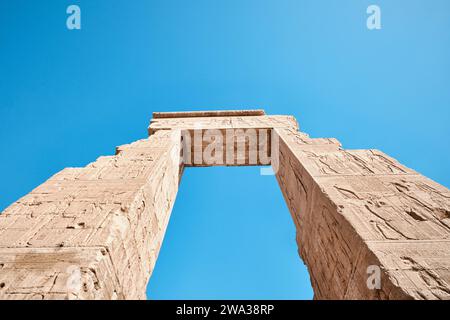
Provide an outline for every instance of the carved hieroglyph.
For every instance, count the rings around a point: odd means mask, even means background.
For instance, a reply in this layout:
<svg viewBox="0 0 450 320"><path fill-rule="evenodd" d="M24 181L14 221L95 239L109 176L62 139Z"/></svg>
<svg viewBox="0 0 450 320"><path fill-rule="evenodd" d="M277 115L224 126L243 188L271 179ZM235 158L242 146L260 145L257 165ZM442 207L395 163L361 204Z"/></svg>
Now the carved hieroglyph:
<svg viewBox="0 0 450 320"><path fill-rule="evenodd" d="M297 121L292 116L268 116L261 110L155 113L149 129L149 138L118 147L115 156L101 157L84 168L66 168L4 210L0 217L0 299L145 299L147 283L153 270L175 200L179 182L185 166L231 165L272 165L288 207L296 226L299 252L309 271L316 299L450 299L450 191L377 150L344 150L336 139L314 139L298 131ZM215 150L215 162L201 156L212 141L221 147ZM378 267L380 282L373 287L370 270ZM257 133L258 142L252 145L250 129ZM209 132L221 133L224 138L206 137ZM259 156L252 162L252 150Z"/></svg>

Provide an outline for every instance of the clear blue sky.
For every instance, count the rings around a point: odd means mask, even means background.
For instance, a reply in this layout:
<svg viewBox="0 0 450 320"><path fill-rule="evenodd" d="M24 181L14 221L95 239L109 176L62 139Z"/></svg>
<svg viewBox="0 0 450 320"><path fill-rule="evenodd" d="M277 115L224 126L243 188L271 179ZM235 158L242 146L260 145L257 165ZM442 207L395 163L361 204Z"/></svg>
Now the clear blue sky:
<svg viewBox="0 0 450 320"><path fill-rule="evenodd" d="M1 0L0 8L0 210L66 166L84 166L101 155L112 154L115 146L143 138L153 111L197 110L227 108L264 108L269 114L292 114L299 120L302 130L314 137L336 137L348 148L377 148L446 186L450 187L450 2L446 0L329 0L195 0L189 1L93 0ZM306 270L297 256L294 227L274 178L260 176L257 168L214 168L186 170L162 251L151 282L149 298L311 298L312 294ZM366 7L374 2L382 9L382 31L369 31L366 27ZM82 31L69 31L66 27L66 9L69 4L78 4L82 11Z"/></svg>

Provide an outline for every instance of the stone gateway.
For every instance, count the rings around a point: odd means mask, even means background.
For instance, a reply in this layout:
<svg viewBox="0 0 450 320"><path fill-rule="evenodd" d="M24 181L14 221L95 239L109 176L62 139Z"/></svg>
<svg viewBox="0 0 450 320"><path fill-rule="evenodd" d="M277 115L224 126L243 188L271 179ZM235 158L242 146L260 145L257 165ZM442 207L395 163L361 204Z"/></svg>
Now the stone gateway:
<svg viewBox="0 0 450 320"><path fill-rule="evenodd" d="M184 168L189 166L230 165L271 165L296 226L299 253L308 268L316 299L450 299L450 190L404 166L378 150L345 150L335 138L312 138L301 132L293 116L271 116L260 110L229 111L155 113L149 127L149 137L117 148L115 156L104 156L83 168L66 168L8 207L0 216L0 299L146 299L146 285L152 273L170 216Z"/></svg>

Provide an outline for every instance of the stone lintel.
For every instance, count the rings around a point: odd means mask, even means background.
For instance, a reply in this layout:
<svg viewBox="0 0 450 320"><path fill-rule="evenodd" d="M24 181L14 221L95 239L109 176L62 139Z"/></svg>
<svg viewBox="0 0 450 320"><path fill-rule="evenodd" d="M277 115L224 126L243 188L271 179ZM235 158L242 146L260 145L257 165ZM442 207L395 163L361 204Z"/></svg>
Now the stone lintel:
<svg viewBox="0 0 450 320"><path fill-rule="evenodd" d="M238 117L247 116L261 116L265 115L265 111L261 109L255 109L251 110L233 110L201 111L197 111L183 112L185 111L177 112L153 112L153 119L172 118L181 118L204 117L223 117L240 116Z"/></svg>

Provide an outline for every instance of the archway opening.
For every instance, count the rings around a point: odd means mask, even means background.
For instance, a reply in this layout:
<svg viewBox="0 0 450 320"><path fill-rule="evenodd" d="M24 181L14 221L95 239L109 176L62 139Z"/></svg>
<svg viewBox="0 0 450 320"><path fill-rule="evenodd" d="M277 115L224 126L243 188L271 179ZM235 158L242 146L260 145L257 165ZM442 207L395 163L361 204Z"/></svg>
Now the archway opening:
<svg viewBox="0 0 450 320"><path fill-rule="evenodd" d="M276 180L275 176L260 176L260 167L208 167L204 168L187 168L184 172L169 224L158 259L147 289L147 298L152 299L312 299L313 293L307 269L298 255L295 237L295 227Z"/></svg>

